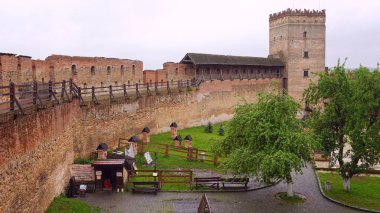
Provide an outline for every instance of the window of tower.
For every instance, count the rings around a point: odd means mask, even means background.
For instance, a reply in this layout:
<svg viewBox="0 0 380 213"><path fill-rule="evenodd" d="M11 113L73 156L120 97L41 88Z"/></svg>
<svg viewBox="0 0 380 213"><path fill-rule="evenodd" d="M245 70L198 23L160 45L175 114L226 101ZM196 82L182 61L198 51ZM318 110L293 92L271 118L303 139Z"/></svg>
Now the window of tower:
<svg viewBox="0 0 380 213"><path fill-rule="evenodd" d="M309 77L309 70L304 70L304 77Z"/></svg>
<svg viewBox="0 0 380 213"><path fill-rule="evenodd" d="M304 58L309 58L309 56L308 51L304 51Z"/></svg>
<svg viewBox="0 0 380 213"><path fill-rule="evenodd" d="M306 38L307 36L307 32L305 30L303 33L303 38Z"/></svg>

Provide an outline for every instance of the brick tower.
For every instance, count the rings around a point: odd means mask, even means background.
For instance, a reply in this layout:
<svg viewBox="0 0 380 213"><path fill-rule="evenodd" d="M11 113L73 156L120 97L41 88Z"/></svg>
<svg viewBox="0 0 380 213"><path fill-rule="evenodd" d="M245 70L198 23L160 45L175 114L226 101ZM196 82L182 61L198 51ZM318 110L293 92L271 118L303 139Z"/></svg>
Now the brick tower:
<svg viewBox="0 0 380 213"><path fill-rule="evenodd" d="M325 41L326 29L325 25L326 15L325 10L320 11L312 10L294 10L288 9L284 11L270 15L269 20L269 41L270 57L281 58L285 64L285 68L283 81L284 87L288 90L289 94L297 100L301 100L304 90L308 85L310 81L314 81L318 79L314 73L324 72L325 68Z"/></svg>

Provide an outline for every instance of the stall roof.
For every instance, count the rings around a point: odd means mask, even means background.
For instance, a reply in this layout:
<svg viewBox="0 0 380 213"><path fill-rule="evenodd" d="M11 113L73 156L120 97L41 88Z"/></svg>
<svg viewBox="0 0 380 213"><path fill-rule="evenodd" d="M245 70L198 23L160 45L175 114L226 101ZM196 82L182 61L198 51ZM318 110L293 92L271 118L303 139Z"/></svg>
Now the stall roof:
<svg viewBox="0 0 380 213"><path fill-rule="evenodd" d="M98 165L124 165L125 159L108 159L104 160L94 160L92 164L93 165L97 166Z"/></svg>

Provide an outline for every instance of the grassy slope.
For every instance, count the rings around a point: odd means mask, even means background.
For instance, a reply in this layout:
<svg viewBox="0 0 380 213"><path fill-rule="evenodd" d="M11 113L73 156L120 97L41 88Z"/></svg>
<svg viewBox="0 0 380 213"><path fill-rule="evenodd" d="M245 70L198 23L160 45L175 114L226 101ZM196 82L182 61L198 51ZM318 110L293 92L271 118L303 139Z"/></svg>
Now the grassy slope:
<svg viewBox="0 0 380 213"><path fill-rule="evenodd" d="M348 192L343 191L343 186L342 179L339 174L335 173L328 173L318 172L319 177L324 191L327 196L336 200L353 206L365 208L380 211L380 177L362 176L357 177L353 177L351 181L351 192L347 193ZM332 192L326 192L324 188L326 181L330 181L332 185Z"/></svg>
<svg viewBox="0 0 380 213"><path fill-rule="evenodd" d="M69 198L62 196L57 196L59 197L55 197L53 201L50 205L46 211L46 213L53 213L80 212L91 212L91 208L92 208L92 212L97 213L95 212L100 212L100 209L96 207L92 207L86 203L80 200L73 198Z"/></svg>
<svg viewBox="0 0 380 213"><path fill-rule="evenodd" d="M212 145L217 142L217 140L223 139L226 136L221 136L217 134L220 124L216 124L214 127L214 133L206 133L203 126L181 130L178 131L178 134L182 136L182 138L189 134L192 136L192 147L208 151L207 154L212 155L211 150ZM176 169L180 168L185 169L190 169L195 168L216 170L218 168L210 162L190 161L184 158L173 156L166 157L162 155L158 154L157 157L157 169ZM151 136L151 143L157 143L170 144L174 145L174 143L170 136L170 132L165 132L167 133L163 133ZM145 161L141 156L140 159L137 159L137 164L140 169L150 169L143 166ZM154 158L154 149L148 149L151 153L152 158ZM182 145L185 143L182 141Z"/></svg>

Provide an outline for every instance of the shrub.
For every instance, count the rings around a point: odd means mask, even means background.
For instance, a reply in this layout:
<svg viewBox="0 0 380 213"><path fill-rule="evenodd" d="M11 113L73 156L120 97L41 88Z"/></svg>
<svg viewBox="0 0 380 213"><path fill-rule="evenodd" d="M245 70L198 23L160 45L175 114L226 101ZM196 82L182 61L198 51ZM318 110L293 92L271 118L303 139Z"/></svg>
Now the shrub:
<svg viewBox="0 0 380 213"><path fill-rule="evenodd" d="M205 128L205 132L210 133L214 132L213 131L213 127L211 122L208 122L207 126Z"/></svg>
<svg viewBox="0 0 380 213"><path fill-rule="evenodd" d="M74 160L74 164L92 164L96 157L83 158L79 157Z"/></svg>
<svg viewBox="0 0 380 213"><path fill-rule="evenodd" d="M225 134L224 125L221 125L219 128L218 133L219 135L224 136Z"/></svg>

